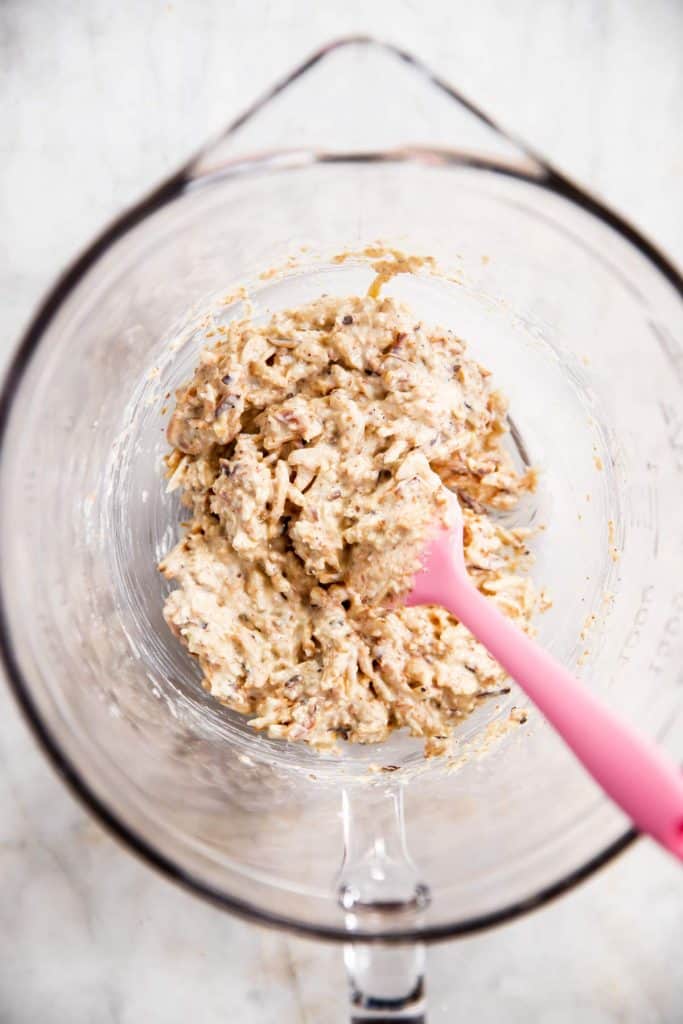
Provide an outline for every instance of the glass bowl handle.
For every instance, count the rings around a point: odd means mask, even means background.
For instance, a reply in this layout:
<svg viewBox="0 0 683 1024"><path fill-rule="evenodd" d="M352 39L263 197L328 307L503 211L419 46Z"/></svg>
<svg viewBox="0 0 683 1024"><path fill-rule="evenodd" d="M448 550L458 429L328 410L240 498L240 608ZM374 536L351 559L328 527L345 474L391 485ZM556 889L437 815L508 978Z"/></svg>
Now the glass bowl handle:
<svg viewBox="0 0 683 1024"><path fill-rule="evenodd" d="M408 851L404 811L404 786L393 787L372 788L365 786L344 790L342 812L344 835L344 858L338 881L338 895L351 941L346 945L344 957L350 986L351 1019L354 1024L382 1020L425 1024L424 946L419 942L366 941L365 936L374 933L385 935L395 929L419 932L420 921L431 896ZM354 941L354 931L364 936Z"/></svg>
<svg viewBox="0 0 683 1024"><path fill-rule="evenodd" d="M344 956L350 987L350 1024L374 1024L395 1022L403 1024L426 1024L426 1003L424 977L425 957L424 945L419 943L391 945L374 943L350 943L345 948Z"/></svg>

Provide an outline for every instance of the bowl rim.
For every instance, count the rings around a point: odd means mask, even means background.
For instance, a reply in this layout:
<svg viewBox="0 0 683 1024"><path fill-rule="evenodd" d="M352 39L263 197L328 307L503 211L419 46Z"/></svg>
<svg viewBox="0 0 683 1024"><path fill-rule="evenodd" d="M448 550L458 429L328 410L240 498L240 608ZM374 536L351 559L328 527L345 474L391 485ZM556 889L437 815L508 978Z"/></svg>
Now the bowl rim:
<svg viewBox="0 0 683 1024"><path fill-rule="evenodd" d="M628 221L534 154L533 165L516 166L509 162L441 148L408 147L384 151L355 153L308 150L275 150L228 160L204 174L197 174L195 157L107 226L65 270L39 304L6 369L0 392L0 468L15 393L45 334L58 311L94 265L119 240L146 219L188 192L231 176L296 169L329 162L368 163L390 162L424 163L468 167L511 177L535 185L579 207L611 228L645 257L683 298L683 278L672 261ZM61 746L41 714L14 651L8 614L6 589L0 579L0 665L18 705L41 749L65 784L102 826L127 849L167 878L210 903L251 921L322 940L398 943L409 941L433 942L470 934L508 922L574 888L633 844L639 833L632 827L571 872L539 890L498 909L447 924L390 931L349 931L343 927L311 923L271 911L223 891L182 867L139 834L102 800ZM359 36L326 46L287 77L286 85L339 45L361 42L382 45L425 71L421 63L397 48ZM453 97L462 103L461 97L452 90Z"/></svg>

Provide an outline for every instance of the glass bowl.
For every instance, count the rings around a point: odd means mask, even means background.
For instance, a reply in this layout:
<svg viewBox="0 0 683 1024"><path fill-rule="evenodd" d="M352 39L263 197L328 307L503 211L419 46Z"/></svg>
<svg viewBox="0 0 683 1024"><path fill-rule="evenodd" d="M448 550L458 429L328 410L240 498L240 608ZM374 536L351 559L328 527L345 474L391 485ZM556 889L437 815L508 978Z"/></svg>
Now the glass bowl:
<svg viewBox="0 0 683 1024"><path fill-rule="evenodd" d="M365 292L374 274L362 247L377 241L435 257L448 272L396 276L385 290L410 302L421 320L443 323L465 339L510 398L511 442L519 459L540 468L539 492L515 513L516 521L536 525L534 577L551 595L554 607L538 620L538 640L679 758L683 749L681 653L683 649L683 529L679 509L683 463L683 284L677 272L646 240L405 54L368 39L341 40L316 54L171 178L104 232L61 278L36 314L6 377L1 412L0 646L11 685L52 763L98 818L152 865L217 905L257 920L322 938L354 939L349 961L360 1015L368 987L377 989L374 1006L395 1007L399 989L419 1001L419 952L402 944L463 934L508 919L565 890L626 847L636 835L517 690L485 703L459 730L453 758L423 762L420 743L398 735L379 747L352 747L327 757L265 738L202 692L198 671L162 621L165 583L155 566L179 532L180 510L161 479L168 395L188 375L201 342L197 316L209 306L226 319L243 308L238 285L247 285L258 315L326 293ZM526 725L507 729L512 706L528 709ZM341 250L358 255L335 263Z"/></svg>

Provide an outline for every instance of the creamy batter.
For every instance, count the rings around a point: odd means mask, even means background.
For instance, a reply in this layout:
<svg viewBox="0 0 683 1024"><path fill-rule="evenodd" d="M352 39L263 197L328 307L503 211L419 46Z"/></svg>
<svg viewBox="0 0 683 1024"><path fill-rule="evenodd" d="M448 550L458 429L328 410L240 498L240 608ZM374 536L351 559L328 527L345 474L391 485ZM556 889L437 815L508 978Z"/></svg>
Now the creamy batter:
<svg viewBox="0 0 683 1024"><path fill-rule="evenodd" d="M453 616L438 607L404 608L397 599L410 588L428 529L443 516L445 487L455 491L463 508L466 564L479 589L526 629L537 599L526 570L526 529L504 529L491 513L511 508L534 483L533 473L517 474L502 442L506 431L506 403L492 385L490 373L467 355L465 344L449 331L423 326L409 309L386 297L321 298L310 305L277 314L262 328L247 319L216 328L219 340L203 350L192 380L178 391L167 435L173 450L167 460L170 489L179 488L191 515L184 536L159 567L176 584L163 609L168 624L199 662L207 691L272 737L304 742L324 751L341 740L376 744L400 727L425 740L425 755L445 753L454 727L488 694L499 689L506 674Z"/></svg>

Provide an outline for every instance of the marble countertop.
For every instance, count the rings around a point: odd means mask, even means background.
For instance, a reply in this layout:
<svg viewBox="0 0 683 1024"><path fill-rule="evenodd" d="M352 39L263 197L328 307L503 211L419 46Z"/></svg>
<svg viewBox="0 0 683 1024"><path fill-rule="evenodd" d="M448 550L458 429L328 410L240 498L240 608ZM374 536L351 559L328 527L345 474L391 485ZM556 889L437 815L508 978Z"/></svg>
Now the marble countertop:
<svg viewBox="0 0 683 1024"><path fill-rule="evenodd" d="M625 212L681 264L683 260L683 61L683 6L676 0L610 0L494 2L386 0L316 3L312 0L204 0L197 2L34 0L6 0L0 7L0 358L5 359L38 298L64 263L113 215L166 173L280 74L325 40L348 32L371 32L411 48L560 166ZM0 693L0 1022L10 1024L180 1024L183 1020L335 1024L346 1019L340 950L257 928L220 913L161 880L110 839L69 795L38 751L4 686ZM683 884L677 864L643 840L598 875L558 902L494 932L429 950L431 1021L540 1022L544 1024L675 1024L683 1019Z"/></svg>

